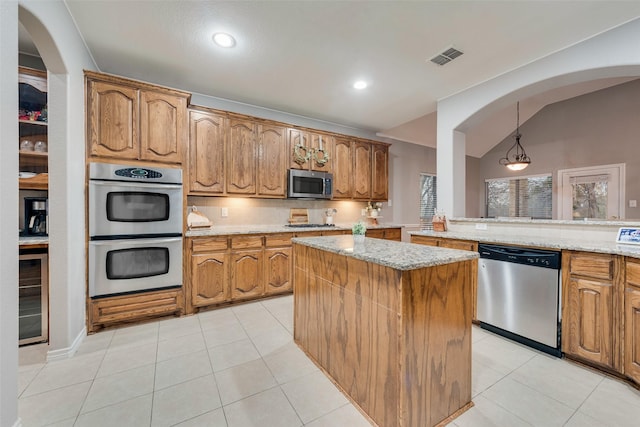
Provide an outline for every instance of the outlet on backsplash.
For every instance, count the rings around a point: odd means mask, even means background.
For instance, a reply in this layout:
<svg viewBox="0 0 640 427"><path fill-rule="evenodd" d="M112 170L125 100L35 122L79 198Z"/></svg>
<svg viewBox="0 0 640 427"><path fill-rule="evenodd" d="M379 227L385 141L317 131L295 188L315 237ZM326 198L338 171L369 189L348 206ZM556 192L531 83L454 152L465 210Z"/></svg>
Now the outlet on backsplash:
<svg viewBox="0 0 640 427"><path fill-rule="evenodd" d="M482 223L478 223L476 224L475 225L475 229L478 230L487 230L487 224Z"/></svg>
<svg viewBox="0 0 640 427"><path fill-rule="evenodd" d="M259 225L287 225L291 208L304 208L308 210L310 223L321 224L325 222L327 209L333 208L337 211L333 216L334 224L352 224L361 219L362 215L363 202L349 201L305 200L279 199L262 199L244 198L188 196L188 206L194 206L211 220L214 226Z"/></svg>

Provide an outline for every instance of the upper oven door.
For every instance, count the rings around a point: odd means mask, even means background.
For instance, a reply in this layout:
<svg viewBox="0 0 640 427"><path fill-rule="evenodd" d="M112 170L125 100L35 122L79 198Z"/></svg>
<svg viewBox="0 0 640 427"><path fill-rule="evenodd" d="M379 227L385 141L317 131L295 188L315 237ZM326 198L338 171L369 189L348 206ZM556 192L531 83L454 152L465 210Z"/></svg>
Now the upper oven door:
<svg viewBox="0 0 640 427"><path fill-rule="evenodd" d="M153 184L90 180L89 185L89 233L91 238L138 236L155 235L182 235L182 184Z"/></svg>

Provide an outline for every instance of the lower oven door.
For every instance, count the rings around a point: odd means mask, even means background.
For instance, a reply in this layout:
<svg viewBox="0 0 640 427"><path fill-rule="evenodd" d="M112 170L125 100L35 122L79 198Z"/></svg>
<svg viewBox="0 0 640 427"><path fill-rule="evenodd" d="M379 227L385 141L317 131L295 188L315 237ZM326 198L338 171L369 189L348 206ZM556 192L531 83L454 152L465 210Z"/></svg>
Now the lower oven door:
<svg viewBox="0 0 640 427"><path fill-rule="evenodd" d="M89 293L90 297L113 295L173 287L178 287L182 285L182 237L171 237L167 238L151 238L89 241Z"/></svg>

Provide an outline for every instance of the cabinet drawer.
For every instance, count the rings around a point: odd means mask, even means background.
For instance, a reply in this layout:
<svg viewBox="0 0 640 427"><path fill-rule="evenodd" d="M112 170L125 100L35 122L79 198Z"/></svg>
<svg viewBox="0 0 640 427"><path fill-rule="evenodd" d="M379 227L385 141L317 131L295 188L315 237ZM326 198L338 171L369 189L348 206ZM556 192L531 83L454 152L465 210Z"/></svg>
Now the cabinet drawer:
<svg viewBox="0 0 640 427"><path fill-rule="evenodd" d="M439 240L436 238L424 236L412 235L411 238L411 242L416 244L420 244L432 246L439 246Z"/></svg>
<svg viewBox="0 0 640 427"><path fill-rule="evenodd" d="M582 275L597 279L606 280L612 280L614 273L614 260L613 256L608 255L572 254L570 260L570 274L574 275Z"/></svg>
<svg viewBox="0 0 640 427"><path fill-rule="evenodd" d="M213 251L226 250L228 246L228 241L226 237L217 237L213 238L203 238L193 239L191 242L191 250L194 252L206 252Z"/></svg>
<svg viewBox="0 0 640 427"><path fill-rule="evenodd" d="M439 246L446 248L471 251L477 251L477 247L475 242L470 241L442 239Z"/></svg>
<svg viewBox="0 0 640 427"><path fill-rule="evenodd" d="M633 262L627 261L626 266L626 283L634 285L640 287L640 263Z"/></svg>
<svg viewBox="0 0 640 427"><path fill-rule="evenodd" d="M108 298L97 300L91 302L92 318L93 325L106 325L116 323L125 322L166 315L181 312L183 305L182 290L170 290L137 295Z"/></svg>
<svg viewBox="0 0 640 427"><path fill-rule="evenodd" d="M291 239L294 235L291 233L284 234L274 234L265 236L265 247L276 247L291 246Z"/></svg>
<svg viewBox="0 0 640 427"><path fill-rule="evenodd" d="M246 236L242 237L231 237L231 249L236 249L261 248L263 244L263 236Z"/></svg>

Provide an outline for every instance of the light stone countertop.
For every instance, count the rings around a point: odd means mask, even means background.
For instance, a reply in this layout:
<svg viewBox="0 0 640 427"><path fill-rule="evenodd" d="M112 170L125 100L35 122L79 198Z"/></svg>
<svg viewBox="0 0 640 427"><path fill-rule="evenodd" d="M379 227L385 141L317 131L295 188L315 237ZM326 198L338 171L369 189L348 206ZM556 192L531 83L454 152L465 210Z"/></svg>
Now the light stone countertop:
<svg viewBox="0 0 640 427"><path fill-rule="evenodd" d="M462 232L450 231L443 232L425 231L409 232L410 235L477 241L483 243L511 244L515 245L542 248L561 250L563 249L612 254L640 258L640 245L634 245L618 244L614 241L598 239L590 239L586 236L584 239L560 237L552 232L545 233L541 233L535 236L527 235L519 235L515 233L510 233L506 234L487 231L466 231Z"/></svg>
<svg viewBox="0 0 640 427"><path fill-rule="evenodd" d="M344 235L342 236L301 237L292 239L292 242L338 254L400 270L405 271L475 259L479 257L478 253L474 252L443 248L372 238L365 238L363 243L354 244L353 235Z"/></svg>
<svg viewBox="0 0 640 427"><path fill-rule="evenodd" d="M493 223L500 224L512 224L535 225L557 225L581 227L586 225L589 226L595 225L604 226L629 227L640 227L640 220L599 220L595 219L577 220L552 220L511 217L487 218L478 218L454 217L449 219L450 222L459 223L485 223L489 224Z"/></svg>
<svg viewBox="0 0 640 427"><path fill-rule="evenodd" d="M283 233L293 233L319 231L334 230L351 230L353 224L337 224L333 226L313 227L290 227L283 225L263 225L257 224L255 225L231 226L212 226L208 228L188 230L184 233L186 237L206 236L213 236L239 234L260 234ZM367 224L367 229L402 228L398 225L388 224L371 225Z"/></svg>

